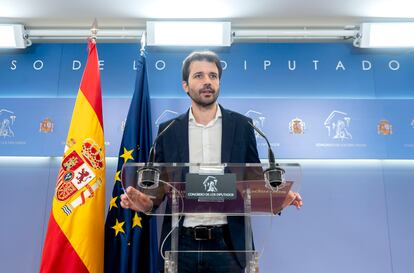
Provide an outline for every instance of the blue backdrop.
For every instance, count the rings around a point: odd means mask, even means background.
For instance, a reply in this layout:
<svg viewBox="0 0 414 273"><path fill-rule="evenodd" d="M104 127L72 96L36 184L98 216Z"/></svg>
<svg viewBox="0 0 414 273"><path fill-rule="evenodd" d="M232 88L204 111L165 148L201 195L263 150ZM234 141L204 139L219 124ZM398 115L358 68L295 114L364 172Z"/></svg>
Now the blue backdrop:
<svg viewBox="0 0 414 273"><path fill-rule="evenodd" d="M278 156L282 158L321 158L414 159L414 102L413 97L414 83L411 75L414 67L413 53L409 51L370 51L357 49L348 44L237 44L227 49L219 50L224 70L220 100L223 105L247 115L269 136ZM70 99L76 95L86 56L86 49L84 44L44 44L33 46L24 51L10 51L0 52L0 121L4 123L0 136L0 155L43 156L60 156L63 147L74 101ZM138 50L135 44L101 44L99 48L103 94L105 98L104 107L105 134L109 156L116 156L133 86ZM150 93L152 100L152 118L156 132L157 124L188 109L190 103L181 88L181 62L189 51L149 48L147 53ZM258 138L260 156L266 156L263 140ZM53 129L41 130L41 123L49 125Z"/></svg>
<svg viewBox="0 0 414 273"><path fill-rule="evenodd" d="M260 259L260 272L309 273L401 273L412 272L414 267L414 219L412 215L412 197L414 190L414 76L414 53L407 50L364 50L353 48L351 44L236 44L229 48L217 51L223 60L224 70L220 100L223 106L250 116L268 135L277 156L291 162L299 162L302 167L301 193L306 205L297 213L292 207L284 211L281 217L275 217L270 228L267 220L259 217L253 219L256 239L266 234L265 252ZM0 273L38 272L44 236L46 230L60 159L51 156L61 156L69 125L73 106L86 58L86 44L36 44L25 50L0 50L0 187L3 194L0 200ZM117 156L124 123L134 87L138 46L130 44L98 44L101 65L106 145L108 156ZM147 56L154 135L159 123L188 109L190 101L181 88L181 61L191 50L147 48ZM115 158L107 158L107 201L111 192L117 163ZM258 147L262 158L266 158L264 141L258 137ZM261 249L263 241L257 240L257 248Z"/></svg>

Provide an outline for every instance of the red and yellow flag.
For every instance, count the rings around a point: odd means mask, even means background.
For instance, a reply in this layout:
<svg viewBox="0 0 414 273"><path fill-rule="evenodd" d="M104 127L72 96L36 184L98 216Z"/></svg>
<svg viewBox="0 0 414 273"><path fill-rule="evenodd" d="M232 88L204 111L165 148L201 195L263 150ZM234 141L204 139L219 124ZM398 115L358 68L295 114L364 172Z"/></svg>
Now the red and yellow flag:
<svg viewBox="0 0 414 273"><path fill-rule="evenodd" d="M59 273L74 272L78 273L89 272L103 272L104 243L105 180L105 154L102 109L102 100L98 56L95 41L91 39L88 43L89 53L86 65L78 93L73 113L64 153L59 173L57 178L56 189L43 250L40 272Z"/></svg>

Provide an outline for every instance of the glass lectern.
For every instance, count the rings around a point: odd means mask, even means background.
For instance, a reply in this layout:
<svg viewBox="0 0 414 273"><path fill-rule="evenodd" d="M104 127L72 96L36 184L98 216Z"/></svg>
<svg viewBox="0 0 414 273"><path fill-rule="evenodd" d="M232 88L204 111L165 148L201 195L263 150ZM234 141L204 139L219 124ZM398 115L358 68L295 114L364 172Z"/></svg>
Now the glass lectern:
<svg viewBox="0 0 414 273"><path fill-rule="evenodd" d="M282 205L290 190L298 191L301 172L299 164L294 163L276 164L276 168L269 169L268 164L200 164L178 163L128 163L123 166L121 177L124 190L130 185L153 198L154 206L153 210L146 213L154 216L171 217L171 221L163 222L169 224L169 231L160 242L160 253L165 260L164 267L165 273L177 273L179 256L199 252L198 249L183 250L180 246L179 226L184 216L193 215L218 215L230 217L243 217L244 221L244 238L238 238L244 242L242 249L232 249L227 251L233 252L246 266L245 271L249 273L258 272L258 260L262 251L255 249L255 245L264 245L264 242L253 242L252 217L259 217L259 221L268 222L271 230L271 218L282 210ZM207 250L204 255L223 255L223 250ZM276 181L268 178L273 176L268 173L273 171L278 173ZM261 240L266 240L266 236L262 236Z"/></svg>

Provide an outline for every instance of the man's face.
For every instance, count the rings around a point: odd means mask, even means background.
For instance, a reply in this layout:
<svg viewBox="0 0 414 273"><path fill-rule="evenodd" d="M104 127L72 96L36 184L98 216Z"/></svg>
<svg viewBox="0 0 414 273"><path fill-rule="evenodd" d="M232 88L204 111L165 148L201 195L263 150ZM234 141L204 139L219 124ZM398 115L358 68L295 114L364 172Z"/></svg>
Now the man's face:
<svg viewBox="0 0 414 273"><path fill-rule="evenodd" d="M190 64L189 70L189 74L188 83L184 81L182 83L184 89L195 103L200 106L205 107L209 106L215 103L219 94L220 83L219 78L218 69L215 64L210 62L204 61L195 61Z"/></svg>

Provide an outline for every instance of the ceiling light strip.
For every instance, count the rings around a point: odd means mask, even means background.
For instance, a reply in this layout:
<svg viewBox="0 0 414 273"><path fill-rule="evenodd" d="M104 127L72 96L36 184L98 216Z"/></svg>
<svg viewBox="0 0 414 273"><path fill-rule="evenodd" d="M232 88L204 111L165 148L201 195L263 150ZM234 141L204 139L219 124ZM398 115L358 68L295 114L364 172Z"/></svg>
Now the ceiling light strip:
<svg viewBox="0 0 414 273"><path fill-rule="evenodd" d="M234 40L256 40L264 39L268 40L289 39L342 39L356 36L359 30L329 29L302 29L257 29L253 30L249 29L236 29L232 31ZM35 42L38 40L54 40L85 39L91 35L91 29L40 29L42 28L33 29L27 28L26 31L30 39ZM98 31L97 38L103 40L107 39L112 40L139 39L145 31L145 29L99 29Z"/></svg>

